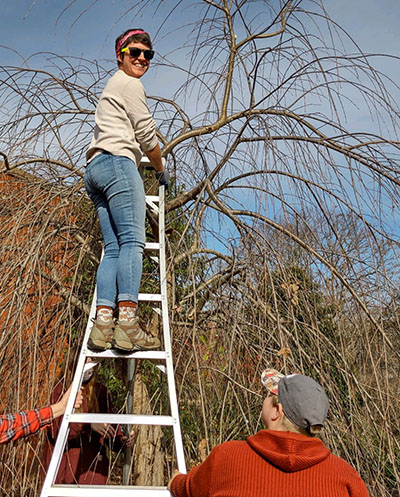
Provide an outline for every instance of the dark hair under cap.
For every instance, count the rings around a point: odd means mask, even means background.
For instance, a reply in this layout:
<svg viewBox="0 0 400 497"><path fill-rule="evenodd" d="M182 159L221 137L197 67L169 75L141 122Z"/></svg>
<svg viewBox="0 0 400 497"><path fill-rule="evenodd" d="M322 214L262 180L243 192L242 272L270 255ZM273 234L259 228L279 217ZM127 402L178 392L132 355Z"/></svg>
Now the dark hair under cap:
<svg viewBox="0 0 400 497"><path fill-rule="evenodd" d="M148 46L152 50L152 45L150 37L147 32L140 28L132 28L127 30L115 40L115 50L117 58L121 55L121 50L124 46L132 41L136 41L141 42Z"/></svg>

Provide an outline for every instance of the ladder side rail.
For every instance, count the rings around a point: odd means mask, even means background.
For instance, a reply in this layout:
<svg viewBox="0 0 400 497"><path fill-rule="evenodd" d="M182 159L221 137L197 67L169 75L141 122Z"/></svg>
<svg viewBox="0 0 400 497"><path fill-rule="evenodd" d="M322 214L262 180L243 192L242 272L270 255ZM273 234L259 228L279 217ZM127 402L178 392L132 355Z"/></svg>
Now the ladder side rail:
<svg viewBox="0 0 400 497"><path fill-rule="evenodd" d="M162 299L161 300L164 338L164 346L166 353L166 359L167 379L171 414L174 420L173 430L178 469L182 473L186 473L186 467L183 446L183 442L181 430L174 374L174 368L172 354L172 346L170 333L168 309L167 292L166 264L165 243L165 186L159 186L159 231L160 253L160 282Z"/></svg>
<svg viewBox="0 0 400 497"><path fill-rule="evenodd" d="M96 299L97 291L95 289L91 306L89 318L87 324L83 343L81 353L80 353L72 384L71 392L68 400L54 448L41 493L41 497L46 497L50 495L51 486L53 485L57 476L66 444L69 431L70 418L74 410L74 405L76 396L81 385L86 357L82 351L86 349L86 345L90 334L91 326L91 318L94 318L96 311Z"/></svg>

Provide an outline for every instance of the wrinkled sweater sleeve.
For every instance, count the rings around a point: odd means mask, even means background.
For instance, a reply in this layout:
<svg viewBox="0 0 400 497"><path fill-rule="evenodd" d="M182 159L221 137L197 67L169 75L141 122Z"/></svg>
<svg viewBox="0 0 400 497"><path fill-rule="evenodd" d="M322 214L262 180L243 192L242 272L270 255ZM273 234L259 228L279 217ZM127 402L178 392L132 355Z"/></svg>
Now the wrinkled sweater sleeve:
<svg viewBox="0 0 400 497"><path fill-rule="evenodd" d="M148 151L154 149L158 142L156 134L156 124L150 113L148 106L144 88L139 79L133 78L131 77L126 89L127 90L124 94L126 112L132 124L135 134L135 138L140 145L143 151Z"/></svg>
<svg viewBox="0 0 400 497"><path fill-rule="evenodd" d="M174 497L209 497L213 478L213 473L219 449L220 446L216 446L202 464L194 468L187 474L178 474L173 480L171 484L171 492Z"/></svg>

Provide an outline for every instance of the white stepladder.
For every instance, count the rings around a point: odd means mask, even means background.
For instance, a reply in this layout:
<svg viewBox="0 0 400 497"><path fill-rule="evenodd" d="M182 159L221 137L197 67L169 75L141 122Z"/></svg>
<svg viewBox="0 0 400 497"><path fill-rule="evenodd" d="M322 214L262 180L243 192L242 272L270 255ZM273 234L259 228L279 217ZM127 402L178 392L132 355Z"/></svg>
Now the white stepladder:
<svg viewBox="0 0 400 497"><path fill-rule="evenodd" d="M165 188L161 185L158 196L146 196L146 205L154 214L158 215L159 225L159 242L145 243L145 250L153 253L157 257L151 257L159 262L160 293L154 294L139 293L138 301L145 301L158 305L153 310L161 315L163 332L164 350L154 351L138 351L127 354L121 354L111 349L104 352L92 352L87 347L87 342L90 334L91 320L95 317L96 303L96 292L93 298L90 314L72 385L71 393L61 425L43 487L41 493L41 497L71 496L86 497L135 496L153 497L162 496L166 497L171 495L166 487L159 487L123 485L64 485L54 483L56 478L67 441L70 423L106 423L110 424L171 426L173 431L176 459L178 470L184 474L186 471L175 384L168 311L165 246ZM81 384L87 357L128 359L131 366L138 359L147 359L160 362L159 368L166 373L170 411L170 415L124 414L94 413L74 413L74 400ZM132 381L133 375L133 369L128 367L128 375ZM126 464L124 470L124 480L126 480Z"/></svg>

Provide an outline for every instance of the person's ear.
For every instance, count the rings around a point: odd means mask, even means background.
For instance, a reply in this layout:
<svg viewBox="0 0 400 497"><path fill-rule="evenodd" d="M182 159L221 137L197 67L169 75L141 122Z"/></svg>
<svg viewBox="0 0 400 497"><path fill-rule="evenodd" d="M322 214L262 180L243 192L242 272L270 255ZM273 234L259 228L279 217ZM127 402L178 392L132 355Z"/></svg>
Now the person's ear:
<svg viewBox="0 0 400 497"><path fill-rule="evenodd" d="M122 57L123 56L119 55L117 57L118 62L121 63L122 63Z"/></svg>
<svg viewBox="0 0 400 497"><path fill-rule="evenodd" d="M281 404L279 402L276 407L275 405L273 408L273 410L271 415L271 419L274 421L275 421L282 417L283 413L283 409Z"/></svg>

